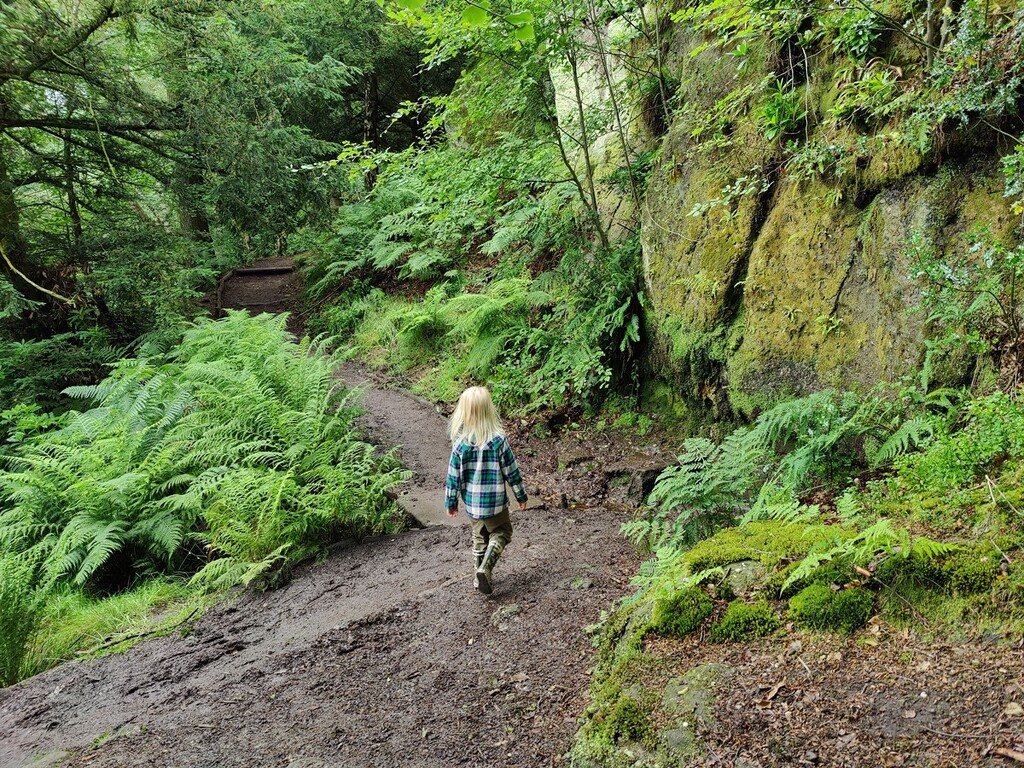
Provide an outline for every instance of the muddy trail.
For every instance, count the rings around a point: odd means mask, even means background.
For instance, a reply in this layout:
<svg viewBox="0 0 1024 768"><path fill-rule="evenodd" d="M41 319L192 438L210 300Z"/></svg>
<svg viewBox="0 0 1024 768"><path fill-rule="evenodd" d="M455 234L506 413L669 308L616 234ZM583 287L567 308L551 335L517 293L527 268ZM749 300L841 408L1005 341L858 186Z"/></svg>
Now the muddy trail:
<svg viewBox="0 0 1024 768"><path fill-rule="evenodd" d="M562 763L583 705L594 648L583 630L626 589L637 562L618 532L623 513L600 505L562 509L543 500L560 496L559 490L542 485L555 459L536 449L525 450L519 460L535 497L530 509L514 517L515 537L495 572L495 594L489 598L473 591L468 532L461 518L442 526L440 486L447 458L443 418L432 406L400 390L390 389L356 366L347 364L340 373L348 384L358 386L368 433L387 446L401 445L400 456L416 475L401 492L402 503L428 526L404 533L336 547L326 562L301 567L287 586L272 592L246 591L227 598L183 633L152 639L123 654L65 664L0 692L0 766L156 766L182 768L242 766L544 766ZM222 306L274 312L288 310L296 276L285 270L234 276L223 284Z"/></svg>

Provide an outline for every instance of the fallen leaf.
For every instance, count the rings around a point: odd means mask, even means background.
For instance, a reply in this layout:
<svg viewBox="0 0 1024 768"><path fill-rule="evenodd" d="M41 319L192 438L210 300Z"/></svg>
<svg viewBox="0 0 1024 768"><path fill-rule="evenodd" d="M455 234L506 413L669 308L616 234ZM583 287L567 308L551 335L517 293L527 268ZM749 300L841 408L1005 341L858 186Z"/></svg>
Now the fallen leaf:
<svg viewBox="0 0 1024 768"><path fill-rule="evenodd" d="M1024 715L1024 707L1017 702L1009 702L1004 709L1002 714L1013 717L1018 717Z"/></svg>
<svg viewBox="0 0 1024 768"><path fill-rule="evenodd" d="M903 719L912 719L916 718L916 711L911 709L903 711Z"/></svg>
<svg viewBox="0 0 1024 768"><path fill-rule="evenodd" d="M766 702L770 701L776 696L781 688L785 686L785 680L774 685L771 689L762 700Z"/></svg>

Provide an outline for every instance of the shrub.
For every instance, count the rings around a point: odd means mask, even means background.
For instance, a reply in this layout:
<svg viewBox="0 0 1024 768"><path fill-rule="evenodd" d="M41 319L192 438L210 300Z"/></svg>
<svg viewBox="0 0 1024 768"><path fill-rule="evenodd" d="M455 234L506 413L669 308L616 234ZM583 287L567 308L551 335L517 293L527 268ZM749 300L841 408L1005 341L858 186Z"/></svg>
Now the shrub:
<svg viewBox="0 0 1024 768"><path fill-rule="evenodd" d="M666 598L658 599L654 606L651 625L653 630L660 634L684 637L697 628L704 619L712 613L713 603L708 594L699 587L694 586L679 591Z"/></svg>
<svg viewBox="0 0 1024 768"><path fill-rule="evenodd" d="M805 588L792 598L789 604L792 617L801 624L810 628L823 631L839 631L850 633L865 625L872 613L874 605L874 595L866 589L858 587L839 591L833 590L830 585L823 583L815 583Z"/></svg>
<svg viewBox="0 0 1024 768"><path fill-rule="evenodd" d="M710 639L715 642L737 642L766 636L777 630L781 624L768 603L762 601L754 604L747 604L740 598L730 603L721 621L711 628Z"/></svg>

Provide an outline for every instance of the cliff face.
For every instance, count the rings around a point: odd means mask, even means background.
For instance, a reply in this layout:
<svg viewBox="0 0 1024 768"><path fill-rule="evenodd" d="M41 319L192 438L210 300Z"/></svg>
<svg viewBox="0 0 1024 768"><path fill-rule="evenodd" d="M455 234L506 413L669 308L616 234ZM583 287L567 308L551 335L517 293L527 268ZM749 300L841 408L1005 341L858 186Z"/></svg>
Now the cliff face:
<svg viewBox="0 0 1024 768"><path fill-rule="evenodd" d="M660 148L642 203L641 232L651 346L650 369L663 384L653 387L680 409L711 407L713 412L751 414L781 398L827 387L864 388L914 372L920 366L929 330L924 315L913 311L920 303L920 286L910 278L914 267L907 253L911 238L918 235L933 245L939 257L954 262L967 256L966 234L979 224L1006 238L1015 224L1003 194L1003 181L993 143L962 132L950 137L941 158L921 156L895 137L896 126L859 125L855 118L841 127L818 119L838 97L843 76L840 65L819 55L812 63L752 52L739 75L735 58L675 29L664 70L679 89L677 116L663 136L630 136L635 146ZM828 148L846 164L843 172L805 173L799 179L784 155L784 137L769 142L757 120L758 84L769 76L793 72L806 114L797 133L802 142ZM749 84L752 97L735 105L718 146L709 148L700 124L721 100ZM920 53L889 40L886 60L911 69ZM965 358L946 365L949 379L964 375L970 362ZM640 98L634 94L629 125L639 125ZM610 172L599 165L596 178Z"/></svg>

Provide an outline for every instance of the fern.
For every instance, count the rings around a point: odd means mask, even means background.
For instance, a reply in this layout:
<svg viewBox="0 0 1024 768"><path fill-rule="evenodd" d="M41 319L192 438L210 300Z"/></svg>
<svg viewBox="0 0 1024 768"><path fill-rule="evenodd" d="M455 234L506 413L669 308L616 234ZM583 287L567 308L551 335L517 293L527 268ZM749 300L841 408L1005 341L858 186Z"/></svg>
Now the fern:
<svg viewBox="0 0 1024 768"><path fill-rule="evenodd" d="M29 641L39 622L39 596L33 586L36 566L34 557L6 553L0 553L0 687L11 685L22 678L22 667L27 653Z"/></svg>
<svg viewBox="0 0 1024 768"><path fill-rule="evenodd" d="M71 392L94 400L97 404L11 458L8 471L0 473L0 497L7 502L0 514L0 542L13 551L35 553L43 585L91 583L116 556L126 555L147 572L176 569L193 538L203 539L238 567L219 573L218 585L233 573L245 582L294 558L304 557L346 529L353 533L384 528L393 509L383 493L406 476L390 456L380 458L353 434L353 414L333 377L333 361L316 342L294 343L285 328L285 318L231 313L224 321L199 321L165 359L124 361L98 386Z"/></svg>
<svg viewBox="0 0 1024 768"><path fill-rule="evenodd" d="M926 440L934 436L935 432L933 421L929 416L917 416L906 420L870 455L870 463L874 467L890 464L897 457L923 445Z"/></svg>
<svg viewBox="0 0 1024 768"><path fill-rule="evenodd" d="M825 563L847 561L852 565L863 565L883 557L896 557L905 560L915 556L927 562L933 562L957 549L954 545L934 541L925 537L911 537L907 528L895 526L889 518L881 518L852 537L835 536L832 540L825 540L811 551L790 574L783 586L783 590L810 577Z"/></svg>

